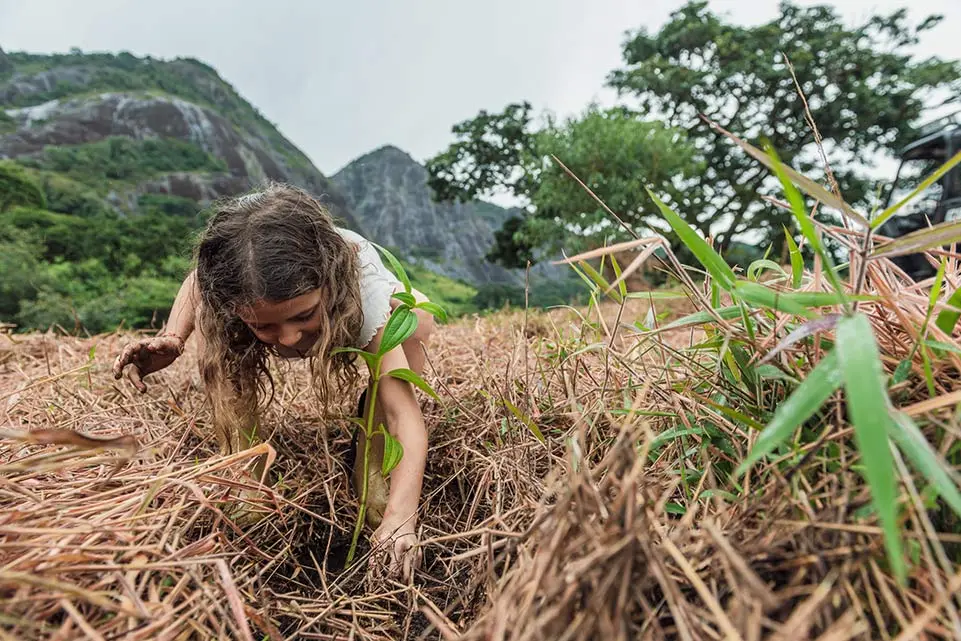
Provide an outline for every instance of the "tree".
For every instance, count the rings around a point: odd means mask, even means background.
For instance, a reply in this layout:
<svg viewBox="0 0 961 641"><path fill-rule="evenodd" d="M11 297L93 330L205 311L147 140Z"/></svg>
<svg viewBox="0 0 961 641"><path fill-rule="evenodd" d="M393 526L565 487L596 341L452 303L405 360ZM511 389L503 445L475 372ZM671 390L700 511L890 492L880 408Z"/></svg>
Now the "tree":
<svg viewBox="0 0 961 641"><path fill-rule="evenodd" d="M922 34L940 22L935 15L912 25L904 9L849 28L830 5L802 7L783 1L776 19L752 28L731 24L709 10L707 1L693 0L671 15L667 23L653 35L642 28L628 35L623 49L624 67L610 73L607 84L617 90L624 103L621 109L594 114L564 127L533 128L529 103L515 103L498 115L485 112L454 127L455 143L427 164L438 199L467 198L501 190L530 198L530 217L502 230L494 256L502 262L528 253L561 225L542 227L544 221L575 223L598 220L597 211L584 216L584 200L568 203L579 187L556 170L541 163L546 153L553 152L631 224L657 224L643 187L647 183L669 200L686 221L727 250L738 236L753 246L772 244L780 252L783 239L782 226L793 227L791 215L762 200L765 194L778 194L778 186L765 169L704 122L702 115L757 146L768 140L783 160L817 180L823 168L788 61L794 69L824 142L824 147L844 198L857 205L869 206L875 187L863 168L906 143L925 108L945 96L961 97L961 65L957 61L915 60L909 50ZM652 141L680 154L681 158L643 157ZM590 135L604 140L592 144Z"/></svg>
<svg viewBox="0 0 961 641"><path fill-rule="evenodd" d="M945 93L956 100L961 93L961 64L936 58L914 61L909 50L923 33L941 21L934 15L912 26L904 9L849 28L843 24L836 10L827 5L804 7L782 1L778 18L753 28L729 24L708 9L708 1L694 0L672 14L668 22L654 35L641 28L629 36L624 46L625 67L611 73L607 82L623 96L634 97L639 112L661 114L668 125L685 130L696 143L708 166L689 193L689 205L702 232L714 231L719 245L725 248L736 235L751 231L763 231L767 241L779 247L782 225L791 226L790 215L763 202L760 195L777 192L775 184L761 167L701 119L701 114L756 145L766 138L785 162L815 178L822 165L788 61L794 70L821 135L842 194L850 202L867 205L873 187L862 168L874 162L877 154L896 150L908 140L926 105Z"/></svg>
<svg viewBox="0 0 961 641"><path fill-rule="evenodd" d="M626 225L643 233L645 226L663 230L657 211L644 190L650 184L669 201L681 199L686 178L697 173L696 151L681 132L657 122L647 122L620 108L604 110L592 106L581 116L558 122L551 118L539 128L534 125L528 103L516 103L495 114L482 111L477 117L454 126L458 141L427 163L430 185L439 199L463 201L504 189L526 202L527 216L510 218L495 235L495 246L487 257L508 267L524 267L529 259L533 263L539 252L580 251L611 239L622 240L632 236L565 170L565 166L613 210Z"/></svg>

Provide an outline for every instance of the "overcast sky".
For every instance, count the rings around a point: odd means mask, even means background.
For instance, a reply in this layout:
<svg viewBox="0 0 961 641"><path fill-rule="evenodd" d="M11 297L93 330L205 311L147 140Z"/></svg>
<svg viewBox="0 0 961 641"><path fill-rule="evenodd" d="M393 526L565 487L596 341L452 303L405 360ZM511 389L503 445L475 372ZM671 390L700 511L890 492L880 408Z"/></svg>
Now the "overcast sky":
<svg viewBox="0 0 961 641"><path fill-rule="evenodd" d="M511 101L529 99L537 110L550 109L561 115L577 112L593 99L608 103L612 97L602 86L607 72L618 66L625 31L643 25L656 30L682 0L488 0L482 3L447 0L83 0L0 0L0 48L38 52L64 52L75 46L87 51L127 51L159 57L193 56L211 64L328 175L363 153L388 143L402 147L421 162L451 142L450 126L484 108L496 110ZM961 0L841 0L843 15L852 21L907 5L917 18L935 12L945 14L945 22L922 43L921 53L961 58ZM742 23L757 23L775 16L777 0L713 0L713 8Z"/></svg>

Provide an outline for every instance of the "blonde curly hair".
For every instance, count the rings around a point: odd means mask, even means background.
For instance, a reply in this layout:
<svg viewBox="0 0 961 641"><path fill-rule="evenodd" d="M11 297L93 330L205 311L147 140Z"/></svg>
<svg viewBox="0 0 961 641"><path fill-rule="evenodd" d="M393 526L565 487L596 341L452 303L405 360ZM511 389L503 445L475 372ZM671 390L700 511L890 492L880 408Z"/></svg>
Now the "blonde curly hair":
<svg viewBox="0 0 961 641"><path fill-rule="evenodd" d="M329 407L334 386L348 386L357 380L357 370L349 353L331 354L335 347L353 346L358 339L363 320L359 284L359 258L349 243L338 231L328 210L306 191L286 184L271 184L260 190L216 203L211 217L196 246L196 279L201 298L198 327L206 344L199 367L212 407L214 428L222 450L230 452L251 445L240 440L253 438L262 402L272 399L274 390L268 364L275 348L260 341L237 313L259 301L284 301L320 289L328 313L322 314L319 335L308 355L314 390L323 409Z"/></svg>

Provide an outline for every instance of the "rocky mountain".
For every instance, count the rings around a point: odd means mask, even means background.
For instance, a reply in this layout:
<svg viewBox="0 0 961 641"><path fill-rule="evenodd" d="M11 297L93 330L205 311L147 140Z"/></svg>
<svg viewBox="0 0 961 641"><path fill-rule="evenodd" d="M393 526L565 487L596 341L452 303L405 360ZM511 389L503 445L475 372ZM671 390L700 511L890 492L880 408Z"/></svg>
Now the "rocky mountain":
<svg viewBox="0 0 961 641"><path fill-rule="evenodd" d="M493 234L512 214L511 210L480 200L464 203L440 203L432 201L426 168L401 149L388 144L355 160L330 177L344 195L348 206L358 221L379 244L400 249L408 260L416 261L436 272L473 284L523 282L524 274L518 270L507 270L484 259L493 242Z"/></svg>
<svg viewBox="0 0 961 641"><path fill-rule="evenodd" d="M163 61L126 54L94 54L38 55L0 50L0 159L13 159L41 169L49 168L47 151L52 147L83 147L118 139L132 140L135 146L150 140L181 141L219 161L216 167L199 168L168 163L151 172L133 172L137 178L111 177L103 194L113 207L134 214L143 194L158 194L189 199L203 204L218 197L237 194L266 180L284 181L304 187L326 202L347 227L363 232L339 192L309 159L210 67L191 58Z"/></svg>

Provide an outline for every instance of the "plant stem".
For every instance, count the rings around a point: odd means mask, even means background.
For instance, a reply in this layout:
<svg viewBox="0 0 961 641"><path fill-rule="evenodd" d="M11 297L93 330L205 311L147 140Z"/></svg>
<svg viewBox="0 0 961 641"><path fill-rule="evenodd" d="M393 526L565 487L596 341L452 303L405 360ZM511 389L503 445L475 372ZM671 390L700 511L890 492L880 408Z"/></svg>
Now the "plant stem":
<svg viewBox="0 0 961 641"><path fill-rule="evenodd" d="M373 435L373 421L376 404L376 397L379 383L380 357L375 360L375 369L369 402L369 407L365 429L365 443L363 457L363 473L361 494L358 514L353 533L351 545L346 560L346 565L349 566L353 560L361 531L365 521L368 495L369 477L369 458L371 442Z"/></svg>

